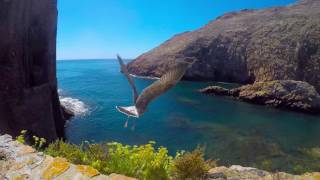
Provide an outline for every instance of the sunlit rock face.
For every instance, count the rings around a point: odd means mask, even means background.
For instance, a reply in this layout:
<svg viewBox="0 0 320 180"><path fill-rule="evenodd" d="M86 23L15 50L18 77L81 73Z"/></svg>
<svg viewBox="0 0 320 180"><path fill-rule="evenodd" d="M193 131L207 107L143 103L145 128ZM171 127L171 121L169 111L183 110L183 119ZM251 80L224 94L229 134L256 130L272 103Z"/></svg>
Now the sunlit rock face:
<svg viewBox="0 0 320 180"><path fill-rule="evenodd" d="M239 12L234 12L226 14L209 23L205 26L197 30L190 32L186 32L175 36L158 47L140 56L128 65L131 73L144 76L160 76L170 68L169 62L176 59L182 59L188 57L196 58L198 60L190 70L186 73L185 78L193 80L210 80L243 83L251 83L255 81L286 80L290 79L295 80L305 81L316 87L319 92L320 88L320 1L316 0L303 0L295 4L284 7L280 7L261 10L243 10Z"/></svg>
<svg viewBox="0 0 320 180"><path fill-rule="evenodd" d="M57 91L56 68L56 40L57 18L57 4L56 0L2 0L0 3L0 96L0 133L8 133L12 135L17 135L23 128L41 137L45 137L49 141L64 136L64 120L62 116Z"/></svg>

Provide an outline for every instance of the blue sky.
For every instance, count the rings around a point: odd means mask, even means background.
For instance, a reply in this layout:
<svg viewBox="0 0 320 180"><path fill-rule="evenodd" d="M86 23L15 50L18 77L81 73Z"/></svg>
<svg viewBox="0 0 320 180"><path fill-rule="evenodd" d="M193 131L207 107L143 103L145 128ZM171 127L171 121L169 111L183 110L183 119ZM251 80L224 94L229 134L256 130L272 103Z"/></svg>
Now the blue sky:
<svg viewBox="0 0 320 180"><path fill-rule="evenodd" d="M157 46L174 35L182 32L196 29L206 24L211 20L227 12L236 11L243 9L258 9L268 7L279 6L293 3L297 0L58 0L59 19L58 26L57 49L57 59L77 59L114 58L117 52L125 58L134 58L143 53Z"/></svg>

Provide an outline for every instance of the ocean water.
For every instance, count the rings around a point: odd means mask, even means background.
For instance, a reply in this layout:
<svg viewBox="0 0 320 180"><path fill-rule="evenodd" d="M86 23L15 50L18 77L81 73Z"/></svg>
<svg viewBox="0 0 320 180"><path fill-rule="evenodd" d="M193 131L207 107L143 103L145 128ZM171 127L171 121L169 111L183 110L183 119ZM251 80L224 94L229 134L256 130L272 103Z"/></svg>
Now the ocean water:
<svg viewBox="0 0 320 180"><path fill-rule="evenodd" d="M320 171L320 117L316 116L282 110L235 101L230 98L204 95L197 92L198 89L211 85L219 85L230 88L238 85L212 82L181 82L167 93L151 103L147 112L139 119L130 118L128 129L123 127L127 117L114 108L118 105L123 106L132 105L132 92L125 78L119 71L119 66L116 60L68 60L57 62L60 98L62 103L76 111L76 117L67 123L65 129L68 141L79 144L83 141L102 142L108 142L115 141L127 144L144 144L151 140L156 141L157 145L167 147L172 156L178 150L191 150L199 146L205 147L206 158L219 159L218 164L223 165L239 164L245 166L252 166L275 171L285 171L297 173L307 170ZM140 91L154 81L152 80L135 78L136 85Z"/></svg>

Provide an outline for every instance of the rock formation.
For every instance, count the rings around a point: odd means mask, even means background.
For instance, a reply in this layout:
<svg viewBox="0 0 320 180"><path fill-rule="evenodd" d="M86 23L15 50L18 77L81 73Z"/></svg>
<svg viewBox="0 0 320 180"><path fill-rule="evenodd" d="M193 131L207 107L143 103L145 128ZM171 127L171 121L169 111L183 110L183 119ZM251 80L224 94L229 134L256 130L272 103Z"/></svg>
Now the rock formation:
<svg viewBox="0 0 320 180"><path fill-rule="evenodd" d="M250 167L243 167L238 165L234 165L230 167L225 167L223 166L210 169L207 177L206 180L225 180L229 179L246 180L251 180L255 179L258 180L273 180L277 179L280 180L291 180L295 179L300 180L306 179L315 180L319 178L320 177L320 173L318 172L308 173L298 176L300 175L294 175L282 172L271 173L266 171Z"/></svg>
<svg viewBox="0 0 320 180"><path fill-rule="evenodd" d="M194 80L207 80L242 83L253 83L254 81L291 80L305 81L315 86L319 92L320 88L320 0L302 0L295 4L284 7L279 7L262 10L243 10L239 12L232 12L224 15L209 23L205 26L195 31L182 33L175 36L158 47L140 56L128 65L129 71L133 74L143 76L161 76L170 66L169 62L178 59L182 59L189 57L198 59L198 62L185 74L185 79Z"/></svg>
<svg viewBox="0 0 320 180"><path fill-rule="evenodd" d="M56 67L56 41L57 19L57 0L0 0L0 97L0 133L8 133L15 136L20 133L21 130L25 129L35 134L40 137L45 137L49 142L59 137L64 137L64 125L65 121L61 113L57 90Z"/></svg>
<svg viewBox="0 0 320 180"><path fill-rule="evenodd" d="M257 82L251 85L247 85L236 88L230 90L215 86L211 86L200 90L200 92L207 94L213 94L218 95L231 96L244 101L256 104L267 105L279 108L283 108L291 110L312 113L320 113L320 96L314 87L307 83L306 82L289 80L278 80L274 81L262 82Z"/></svg>

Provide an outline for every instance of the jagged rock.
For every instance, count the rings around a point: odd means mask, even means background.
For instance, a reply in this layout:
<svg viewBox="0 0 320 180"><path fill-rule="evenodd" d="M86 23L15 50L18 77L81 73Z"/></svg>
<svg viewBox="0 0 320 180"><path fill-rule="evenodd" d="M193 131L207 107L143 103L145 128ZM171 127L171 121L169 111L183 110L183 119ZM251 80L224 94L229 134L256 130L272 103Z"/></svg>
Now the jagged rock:
<svg viewBox="0 0 320 180"><path fill-rule="evenodd" d="M62 116L60 106L57 90L56 67L56 41L57 19L57 0L1 0L0 3L0 96L0 133L8 133L14 136L19 135L20 131L25 129L40 137L46 138L49 142L55 139L64 137L64 127L65 121Z"/></svg>
<svg viewBox="0 0 320 180"><path fill-rule="evenodd" d="M244 101L252 103L257 104L267 105L279 108L283 108L291 110L312 113L320 113L320 95L313 86L305 82L300 81L286 80L278 80L274 81L262 82L257 82L251 85L247 85L237 88L229 90L215 86L211 86L199 91L203 93L219 95L232 96Z"/></svg>
<svg viewBox="0 0 320 180"><path fill-rule="evenodd" d="M234 12L223 15L200 29L190 32L186 32L175 36L158 47L148 52L143 54L129 64L128 69L133 74L141 76L153 76L158 77L164 74L170 66L170 62L177 59L192 58L199 60L187 72L184 78L191 80L208 80L228 82L234 82L247 84L256 81L287 80L294 80L305 81L316 87L319 92L320 88L320 0L302 0L295 4L284 7L279 7L262 10L243 10L239 12Z"/></svg>

